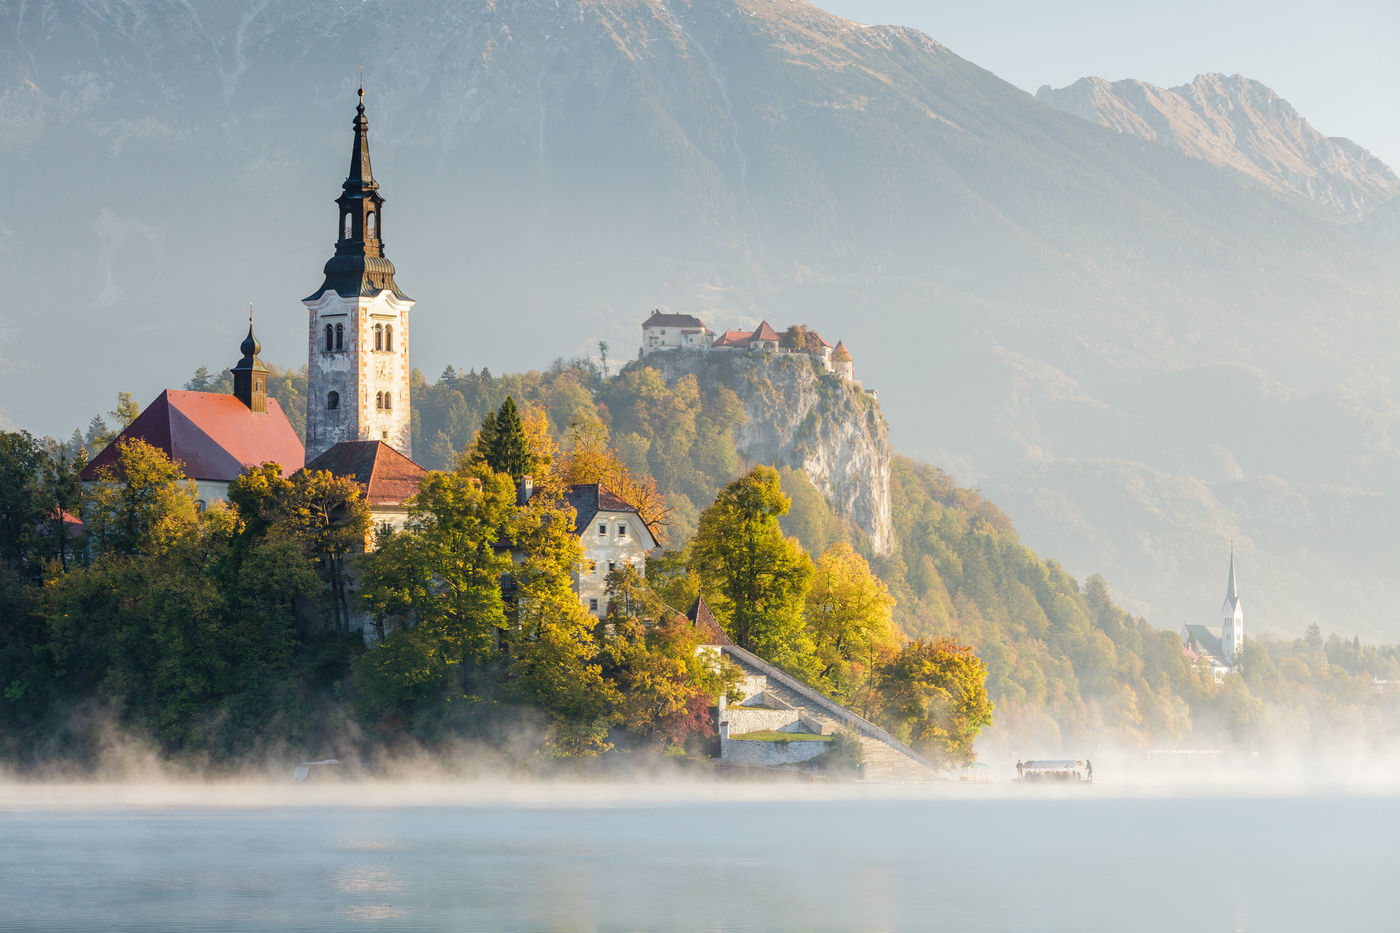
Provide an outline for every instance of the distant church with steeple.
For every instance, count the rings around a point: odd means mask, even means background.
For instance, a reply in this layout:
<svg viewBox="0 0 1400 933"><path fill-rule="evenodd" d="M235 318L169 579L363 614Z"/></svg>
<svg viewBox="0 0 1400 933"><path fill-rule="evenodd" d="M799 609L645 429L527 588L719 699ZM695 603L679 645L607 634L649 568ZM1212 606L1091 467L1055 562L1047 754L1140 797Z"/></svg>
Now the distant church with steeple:
<svg viewBox="0 0 1400 933"><path fill-rule="evenodd" d="M302 302L309 311L306 452L309 462L342 441L381 441L406 457L411 457L409 311L415 303L396 284L394 267L385 254L383 235L383 199L372 173L367 135L368 128L362 89L353 124L354 136L349 172L338 198L338 236L334 254L325 265L322 285Z"/></svg>
<svg viewBox="0 0 1400 933"><path fill-rule="evenodd" d="M1233 546L1231 547L1226 597L1222 609L1222 625L1218 634L1213 628L1202 625L1187 624L1183 628L1182 635L1183 651L1195 663L1208 665L1217 676L1238 671L1244 640L1244 614L1237 584Z"/></svg>

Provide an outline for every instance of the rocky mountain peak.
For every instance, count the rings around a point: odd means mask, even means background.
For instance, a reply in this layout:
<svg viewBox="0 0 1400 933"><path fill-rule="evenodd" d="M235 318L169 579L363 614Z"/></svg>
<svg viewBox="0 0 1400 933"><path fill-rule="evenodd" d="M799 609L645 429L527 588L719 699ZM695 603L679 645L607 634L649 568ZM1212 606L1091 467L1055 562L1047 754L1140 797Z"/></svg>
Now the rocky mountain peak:
<svg viewBox="0 0 1400 933"><path fill-rule="evenodd" d="M1357 219L1400 192L1400 178L1378 158L1348 139L1327 137L1309 124L1288 101L1264 84L1239 75L1204 74L1188 84L1167 89L1134 80L1111 81L1089 76L1059 90L1044 85L1035 95L1041 101L1114 130L1166 145L1184 154L1243 172L1274 188L1300 194L1349 219Z"/></svg>

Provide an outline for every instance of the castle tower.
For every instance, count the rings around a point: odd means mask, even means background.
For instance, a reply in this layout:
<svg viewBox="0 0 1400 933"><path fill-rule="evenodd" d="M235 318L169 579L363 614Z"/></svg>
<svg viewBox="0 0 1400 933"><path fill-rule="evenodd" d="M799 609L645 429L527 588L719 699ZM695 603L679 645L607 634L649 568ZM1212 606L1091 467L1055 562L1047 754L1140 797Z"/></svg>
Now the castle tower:
<svg viewBox="0 0 1400 933"><path fill-rule="evenodd" d="M1222 608L1223 622L1221 633L1221 646L1222 660L1229 664L1237 664L1244 641L1243 622L1243 613L1241 601L1238 595L1233 550L1233 545L1231 549L1227 594Z"/></svg>
<svg viewBox="0 0 1400 933"><path fill-rule="evenodd" d="M409 338L408 313L414 303L396 284L394 265L386 258L382 236L382 198L372 174L367 139L367 127L362 88L354 122L354 140L349 173L338 199L338 238L334 254L324 267L325 280L317 291L303 301L309 312L309 332L306 460L310 461L338 442L350 440L381 440L411 458L411 423L409 389Z"/></svg>

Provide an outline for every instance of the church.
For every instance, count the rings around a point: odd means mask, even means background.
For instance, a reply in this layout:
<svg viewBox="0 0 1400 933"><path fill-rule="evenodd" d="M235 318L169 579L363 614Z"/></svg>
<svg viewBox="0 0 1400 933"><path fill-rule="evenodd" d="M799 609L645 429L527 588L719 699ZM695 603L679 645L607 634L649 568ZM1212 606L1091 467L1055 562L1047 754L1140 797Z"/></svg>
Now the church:
<svg viewBox="0 0 1400 933"><path fill-rule="evenodd" d="M366 498L374 530L401 531L408 517L408 502L428 472L413 460L409 354L411 298L399 287L383 241L383 199L371 168L364 90L360 87L349 169L337 200L337 239L319 287L302 301L308 313L306 433L304 447L276 399L267 397L267 370L250 320L240 359L232 368L233 394L166 389L83 470L83 481L100 482L105 471L118 464L121 442L138 438L165 452L195 481L201 506L227 498L229 485L242 471L275 461L286 477L300 470L323 470L355 482ZM630 564L644 574L646 555L657 546L655 535L635 507L598 484L565 487L565 502L575 509L585 560L573 583L581 603L600 618L608 612L601 569ZM365 638L371 639L375 628L365 619Z"/></svg>
<svg viewBox="0 0 1400 933"><path fill-rule="evenodd" d="M1181 634L1184 653L1193 663L1208 666L1214 675L1219 678L1239 670L1240 656L1244 644L1243 609L1237 586L1233 546L1230 557L1226 597L1222 609L1222 626L1218 634L1213 628L1202 625L1186 624Z"/></svg>

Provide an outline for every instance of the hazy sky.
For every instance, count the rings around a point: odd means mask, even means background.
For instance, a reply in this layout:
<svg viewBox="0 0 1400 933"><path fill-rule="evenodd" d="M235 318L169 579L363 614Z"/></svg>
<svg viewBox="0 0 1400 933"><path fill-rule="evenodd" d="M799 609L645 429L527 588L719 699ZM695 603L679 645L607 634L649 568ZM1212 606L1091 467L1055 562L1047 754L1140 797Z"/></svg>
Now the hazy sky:
<svg viewBox="0 0 1400 933"><path fill-rule="evenodd" d="M1323 134L1350 137L1400 171L1400 3L1395 0L1275 0L1269 3L1198 0L1146 4L1132 0L1078 0L1072 3L1048 3L1043 0L982 0L957 4L924 0L816 0L833 13L868 23L893 23L917 27L958 54L1032 93L1043 83L1060 87L1088 74L1111 79L1135 78L1166 87L1187 83L1199 72L1238 73L1271 86Z"/></svg>

